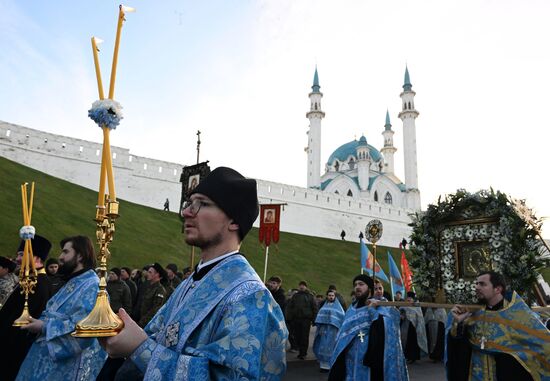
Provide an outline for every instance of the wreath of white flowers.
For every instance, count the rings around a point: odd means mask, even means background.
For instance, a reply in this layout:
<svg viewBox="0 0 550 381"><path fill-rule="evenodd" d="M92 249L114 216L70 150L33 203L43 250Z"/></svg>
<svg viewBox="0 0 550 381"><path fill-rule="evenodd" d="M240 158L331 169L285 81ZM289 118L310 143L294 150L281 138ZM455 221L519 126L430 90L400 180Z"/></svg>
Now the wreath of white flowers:
<svg viewBox="0 0 550 381"><path fill-rule="evenodd" d="M542 256L540 236L540 228L542 223L526 205L524 201L514 199L503 193L491 189L472 193L463 190L459 190L434 204L429 205L426 211L412 215L411 249L413 253L410 263L414 274L413 281L417 288L424 297L435 297L439 289L443 289L447 301L454 303L471 303L476 301L474 281L457 278L456 248L455 241L475 242L479 241L488 243L492 269L503 274L510 281L510 287L522 295L529 297L540 269L548 265L550 261ZM490 220L473 222L468 224L468 220L477 220L481 218ZM462 220L465 224L452 224Z"/></svg>

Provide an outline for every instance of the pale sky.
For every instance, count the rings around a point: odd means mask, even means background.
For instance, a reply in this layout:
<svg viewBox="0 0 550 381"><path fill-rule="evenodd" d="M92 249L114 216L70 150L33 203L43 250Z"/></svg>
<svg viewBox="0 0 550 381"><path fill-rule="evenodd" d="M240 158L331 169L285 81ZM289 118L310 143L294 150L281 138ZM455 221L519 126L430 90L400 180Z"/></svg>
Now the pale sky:
<svg viewBox="0 0 550 381"><path fill-rule="evenodd" d="M395 134L397 176L403 179L402 125L398 117L405 64L409 69L419 116L416 122L419 182L423 207L436 201L438 196L464 188L472 192L490 187L526 200L539 217L550 216L550 203L547 199L550 129L547 114L550 85L550 2L546 0L400 1L297 0L231 1L135 1L124 4L138 9L126 17L121 39L115 97L124 106L124 119L111 136L111 144L130 149L132 154L190 165L196 161L196 130L202 130L201 160L210 160L211 167L232 166L247 176L305 187L308 96L317 64L326 117L322 124L322 167L335 148L364 134L371 145L381 148L386 109L388 109ZM100 142L102 133L87 116L87 110L98 97L90 40L91 35L103 39L100 56L104 86L108 87L118 11L118 1L78 1L0 0L0 120L54 133ZM550 237L550 222L546 222L545 237Z"/></svg>

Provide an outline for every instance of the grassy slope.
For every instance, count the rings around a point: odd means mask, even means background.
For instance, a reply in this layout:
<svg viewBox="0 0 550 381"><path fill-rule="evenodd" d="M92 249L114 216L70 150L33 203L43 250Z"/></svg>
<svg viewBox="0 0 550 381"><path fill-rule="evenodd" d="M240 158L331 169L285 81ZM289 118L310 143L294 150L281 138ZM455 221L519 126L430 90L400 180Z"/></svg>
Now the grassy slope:
<svg viewBox="0 0 550 381"><path fill-rule="evenodd" d="M22 225L20 184L33 181L36 185L32 222L38 233L50 239L54 245L51 255L59 253L58 242L65 236L79 234L95 237L95 224L93 220L98 193L4 159L0 157L0 204L2 208L0 215L0 255L13 256L19 241L17 232ZM328 284L335 284L345 296L351 289L351 280L359 271L359 246L357 242L325 239L281 232L279 245L270 247L268 276L277 274L283 278L285 289L295 287L301 279L308 281L312 290L324 292ZM145 264L157 261L163 265L174 261L180 268L190 264L191 248L183 242L179 217L174 213L169 213L120 200L120 216L117 222L117 230L111 248L112 258L109 262L110 266L140 267ZM243 243L241 249L261 277L263 276L265 251L258 242L258 231L254 227ZM387 270L387 247L378 247L380 265ZM399 263L400 254L397 249L391 249L395 261ZM546 280L550 278L550 272L547 268L545 275Z"/></svg>

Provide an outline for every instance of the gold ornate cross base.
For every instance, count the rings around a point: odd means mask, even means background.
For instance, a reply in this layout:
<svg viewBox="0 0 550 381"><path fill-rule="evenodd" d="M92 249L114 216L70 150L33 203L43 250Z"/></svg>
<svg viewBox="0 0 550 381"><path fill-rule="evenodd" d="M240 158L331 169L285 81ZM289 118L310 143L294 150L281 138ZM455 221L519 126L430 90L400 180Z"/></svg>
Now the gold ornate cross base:
<svg viewBox="0 0 550 381"><path fill-rule="evenodd" d="M123 327L124 323L111 309L106 288L107 258L110 254L108 248L108 246L112 241L115 230L115 220L119 217L118 210L119 202L107 200L106 204L107 206L106 214L104 207L97 207L96 218L97 226L96 235L99 247L99 252L98 256L99 264L99 278L100 276L99 290L94 308L86 318L78 322L72 336L84 338L87 337L108 337L117 335Z"/></svg>

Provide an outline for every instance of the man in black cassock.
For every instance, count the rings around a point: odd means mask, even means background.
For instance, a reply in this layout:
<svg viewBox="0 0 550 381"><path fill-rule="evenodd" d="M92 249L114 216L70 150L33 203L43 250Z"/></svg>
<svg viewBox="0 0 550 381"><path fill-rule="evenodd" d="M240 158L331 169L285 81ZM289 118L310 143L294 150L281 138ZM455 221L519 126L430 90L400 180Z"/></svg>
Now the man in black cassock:
<svg viewBox="0 0 550 381"><path fill-rule="evenodd" d="M13 291L0 311L0 336L2 339L2 345L0 345L0 359L3 365L1 368L1 379L6 381L10 380L14 380L25 357L36 336L18 327L12 327L13 322L20 316L23 310L25 299L25 295L21 293L21 288L19 284ZM39 318L51 295L51 286L44 268L44 263L48 255L51 248L51 243L45 238L36 234L33 240L31 240L35 266L38 273L37 284L35 285L34 292L29 294L28 302L29 312L32 317ZM17 262L20 266L25 241L21 241L18 251Z"/></svg>

